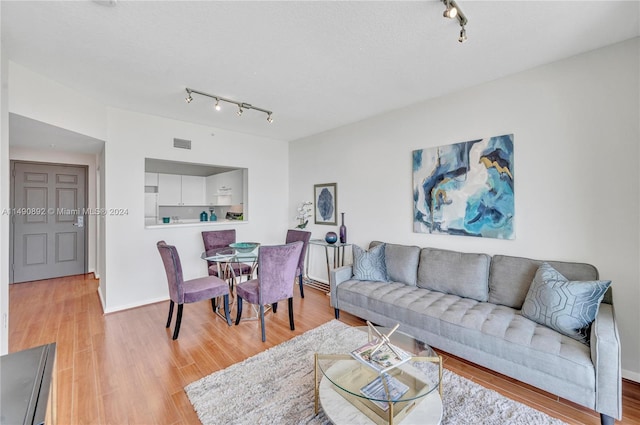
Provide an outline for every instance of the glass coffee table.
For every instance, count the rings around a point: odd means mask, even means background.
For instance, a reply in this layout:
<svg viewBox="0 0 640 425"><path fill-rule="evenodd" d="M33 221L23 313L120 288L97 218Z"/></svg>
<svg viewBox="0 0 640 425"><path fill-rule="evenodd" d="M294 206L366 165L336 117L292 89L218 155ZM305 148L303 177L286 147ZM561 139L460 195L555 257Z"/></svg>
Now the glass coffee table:
<svg viewBox="0 0 640 425"><path fill-rule="evenodd" d="M390 334L391 328L377 327L373 330L368 327L351 327L335 334L328 335L320 344L315 355L315 410L317 414L321 405L328 419L336 425L343 424L353 425L360 424L439 424L442 416L442 358L427 345L399 331L393 331L387 340L393 347L397 347L409 355L409 360L382 373L361 361L354 358L350 353L371 341L381 341L375 330L384 335ZM373 391L374 395L365 395L362 391L367 385L377 387L377 391Z"/></svg>

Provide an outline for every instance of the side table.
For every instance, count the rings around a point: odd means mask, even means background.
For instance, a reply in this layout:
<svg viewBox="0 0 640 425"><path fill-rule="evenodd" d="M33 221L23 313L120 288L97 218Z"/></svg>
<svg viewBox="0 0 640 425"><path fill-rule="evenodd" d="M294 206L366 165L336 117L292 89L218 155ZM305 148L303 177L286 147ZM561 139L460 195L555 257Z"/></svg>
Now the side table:
<svg viewBox="0 0 640 425"><path fill-rule="evenodd" d="M349 243L345 243L337 242L333 244L328 243L322 239L310 239L309 244L324 247L325 251L327 270L327 280L330 276L331 264L329 252L332 248L333 252L332 260L333 258L333 268L336 268L340 266L344 266L345 256L345 248L353 245ZM307 263L307 271L306 273L308 277L308 260ZM309 249L307 252L307 257L309 254Z"/></svg>

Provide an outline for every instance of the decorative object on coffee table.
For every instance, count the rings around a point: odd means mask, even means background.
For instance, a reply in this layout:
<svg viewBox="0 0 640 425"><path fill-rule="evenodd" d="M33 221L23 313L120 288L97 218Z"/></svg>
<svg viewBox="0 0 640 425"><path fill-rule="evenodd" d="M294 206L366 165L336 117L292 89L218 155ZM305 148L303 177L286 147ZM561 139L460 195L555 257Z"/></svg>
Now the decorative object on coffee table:
<svg viewBox="0 0 640 425"><path fill-rule="evenodd" d="M346 243L347 241L347 229L344 223L344 212L342 212L341 215L341 225L339 229L340 241L342 243Z"/></svg>
<svg viewBox="0 0 640 425"><path fill-rule="evenodd" d="M325 241L330 244L333 244L337 242L338 238L337 234L334 232L327 232L325 236Z"/></svg>

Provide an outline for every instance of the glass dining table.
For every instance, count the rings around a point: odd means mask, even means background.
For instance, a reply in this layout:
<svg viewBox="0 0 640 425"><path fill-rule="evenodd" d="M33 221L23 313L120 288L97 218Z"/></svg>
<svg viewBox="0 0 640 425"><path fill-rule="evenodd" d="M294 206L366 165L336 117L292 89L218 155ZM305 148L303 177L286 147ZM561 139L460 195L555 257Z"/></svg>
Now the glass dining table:
<svg viewBox="0 0 640 425"><path fill-rule="evenodd" d="M257 267L258 257L258 248L248 252L239 250L231 247L223 247L206 251L202 253L201 258L211 263L216 263L218 270L218 275L221 279L229 281L230 285L234 285L240 282L244 276L247 280L251 279ZM249 273L242 272L249 266Z"/></svg>
<svg viewBox="0 0 640 425"><path fill-rule="evenodd" d="M235 286L244 279L248 280L252 279L257 270L259 247L249 252L230 247L222 247L206 251L201 254L201 258L207 261L208 264L215 263L217 267L219 278L228 282L230 291L230 305L235 304ZM257 307L253 306L256 313L255 317L243 317L242 320L256 320L258 314ZM224 315L219 311L220 302L216 302L216 314L224 319ZM249 272L246 271L248 267Z"/></svg>

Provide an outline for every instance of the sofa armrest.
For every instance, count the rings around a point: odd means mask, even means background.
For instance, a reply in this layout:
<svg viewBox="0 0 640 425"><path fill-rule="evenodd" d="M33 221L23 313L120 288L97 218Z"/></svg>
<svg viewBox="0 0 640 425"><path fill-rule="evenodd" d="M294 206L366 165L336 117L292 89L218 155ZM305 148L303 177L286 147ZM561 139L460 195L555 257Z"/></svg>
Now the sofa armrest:
<svg viewBox="0 0 640 425"><path fill-rule="evenodd" d="M620 343L613 305L605 303L601 303L595 320L592 325L590 338L591 356L595 367L596 391L595 410L601 413L621 420L621 388L622 384L621 369L621 354Z"/></svg>
<svg viewBox="0 0 640 425"><path fill-rule="evenodd" d="M338 308L337 286L344 282L348 280L353 276L352 268L351 264L330 270L330 301L332 306L337 309Z"/></svg>

